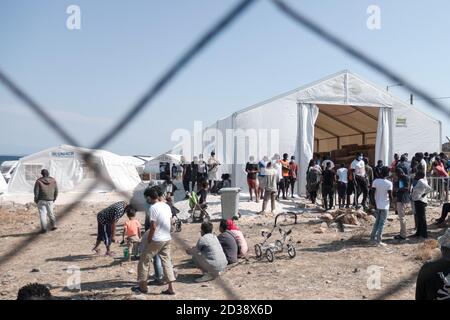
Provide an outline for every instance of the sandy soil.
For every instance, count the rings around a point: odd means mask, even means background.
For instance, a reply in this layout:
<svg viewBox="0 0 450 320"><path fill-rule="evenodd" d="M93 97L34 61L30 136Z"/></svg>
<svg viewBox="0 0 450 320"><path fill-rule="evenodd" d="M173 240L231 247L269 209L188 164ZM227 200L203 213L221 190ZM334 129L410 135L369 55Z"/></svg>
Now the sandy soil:
<svg viewBox="0 0 450 320"><path fill-rule="evenodd" d="M385 231L387 247L371 247L368 241L372 223L366 222L360 228L347 228L343 233L334 228L321 229L322 221L318 218L322 213L319 208L308 206L305 212L298 216L298 222L295 226L291 218L280 220L287 229L291 228L298 256L290 260L286 252L278 253L274 262L256 259L253 246L262 241L261 230L273 228L274 217L270 215L255 215L261 208L261 203L248 202L248 196L242 194L240 204L241 218L237 223L246 236L250 249L249 257L225 272L218 281L199 284L194 281L201 273L190 262L189 256L184 253L184 247L194 245L199 236L199 224L183 224L182 232L174 234L173 259L179 275L175 287L177 295L168 297L159 294L166 286L150 285L148 295L138 295L130 290L135 285L137 261L122 262L122 248L117 244L113 245L118 257L94 256L91 251L96 238L96 213L119 197L101 197L95 202L84 202L75 210L59 221L59 230L41 235L35 233L39 226L37 211L34 206L13 205L8 202L0 203L0 255L2 259L0 266L0 299L14 299L20 287L31 282L45 283L51 287L52 294L59 297L77 299L224 299L232 298L257 299L414 299L416 273L423 263L417 257L420 241L411 240L401 243L391 238L399 231L399 224L395 215L389 217ZM381 288L369 290L367 284L369 278L368 267L374 265L381 267ZM306 200L297 199L278 202L277 212L289 211L302 212L301 206ZM67 281L71 276L67 270L74 266L80 268L81 291L67 289ZM220 197L209 196L210 212L214 218L220 217ZM438 217L440 208L429 207L427 212L429 224ZM445 230L430 226L430 233L434 239ZM178 201L177 206L183 212L187 212L187 201ZM9 251L15 252L11 259L3 261ZM414 223L410 215L408 225L411 233ZM63 212L64 205L56 207L59 215ZM139 212L139 219L143 222L144 214ZM19 244L27 244L24 248L17 250ZM214 228L218 233L218 223L214 222ZM227 294L225 286L235 295Z"/></svg>

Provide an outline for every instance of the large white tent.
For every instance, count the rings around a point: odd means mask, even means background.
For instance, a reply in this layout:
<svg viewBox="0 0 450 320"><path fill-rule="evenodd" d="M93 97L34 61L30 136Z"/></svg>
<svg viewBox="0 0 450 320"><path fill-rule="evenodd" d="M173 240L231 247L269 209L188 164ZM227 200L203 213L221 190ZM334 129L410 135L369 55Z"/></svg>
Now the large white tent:
<svg viewBox="0 0 450 320"><path fill-rule="evenodd" d="M441 123L410 105L350 71L345 70L308 85L296 89L242 110L216 122L203 133L203 153L208 153L209 149L215 149L216 155L221 162L220 173L231 173L234 185L246 188L245 164L251 154L258 160L266 155L270 157L273 153L295 155L300 167L299 171L298 186L302 194L305 190L306 170L309 161L315 152L331 151L347 144L375 144L375 158L388 164L394 153L403 153L407 152L411 155L420 151L439 151L441 147Z"/></svg>
<svg viewBox="0 0 450 320"><path fill-rule="evenodd" d="M4 178L3 179L3 175L0 175L0 194L3 193L5 193L7 189L7 184Z"/></svg>
<svg viewBox="0 0 450 320"><path fill-rule="evenodd" d="M135 156L122 156L125 162L129 163L135 167L139 175L141 175L145 172L144 171L146 160L140 158Z"/></svg>
<svg viewBox="0 0 450 320"><path fill-rule="evenodd" d="M92 150L65 145L55 147L44 150L20 159L19 163L13 176L9 184L8 193L29 193L33 192L35 180L40 177L40 172L43 168L49 170L50 175L56 179L60 192L81 192L86 190L97 178L96 173L86 163L83 158L83 153L90 152L93 154L92 161L113 184L115 188L105 183L99 183L92 192L128 191L133 190L141 181L135 167L120 156L110 152L101 150Z"/></svg>

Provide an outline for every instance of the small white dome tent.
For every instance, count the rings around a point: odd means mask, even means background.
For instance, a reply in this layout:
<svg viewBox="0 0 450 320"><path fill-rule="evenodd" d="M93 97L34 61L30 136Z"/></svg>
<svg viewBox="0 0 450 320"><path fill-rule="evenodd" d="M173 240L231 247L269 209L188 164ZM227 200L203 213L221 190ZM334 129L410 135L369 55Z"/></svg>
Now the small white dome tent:
<svg viewBox="0 0 450 320"><path fill-rule="evenodd" d="M203 142L203 147L209 146L215 149L217 158L222 164L219 171L230 173L235 186L247 189L245 170L245 164L251 154L257 159L267 156L272 157L273 153L295 155L299 166L299 176L297 180L299 193L305 193L307 164L315 152L329 152L347 145L374 145L374 157L371 161L381 160L388 165L394 153L409 153L410 157L416 152L433 151L440 151L442 146L441 123L421 111L350 71L345 70L313 83L293 90L242 110L218 121L204 130L215 130L222 135ZM211 137L210 133L205 136Z"/></svg>
<svg viewBox="0 0 450 320"><path fill-rule="evenodd" d="M7 184L4 178L3 179L3 175L0 175L0 194L5 193L6 193L7 189Z"/></svg>
<svg viewBox="0 0 450 320"><path fill-rule="evenodd" d="M8 193L32 193L34 185L36 179L40 177L40 172L43 168L49 170L50 175L56 179L58 186L60 192L84 192L96 178L96 173L84 162L83 155L86 151L93 153L93 162L103 171L104 175L110 179L115 188L105 183L99 183L93 192L128 191L133 190L141 181L135 167L120 156L110 152L102 150L93 150L65 145L59 146L44 150L20 159L14 175L9 184Z"/></svg>
<svg viewBox="0 0 450 320"><path fill-rule="evenodd" d="M178 167L181 161L181 155L166 153L168 154L162 154L145 163L144 173L150 174L152 180L153 179L160 179L159 174L161 171L161 166L164 164L169 163L169 164L171 168L173 163L174 164Z"/></svg>

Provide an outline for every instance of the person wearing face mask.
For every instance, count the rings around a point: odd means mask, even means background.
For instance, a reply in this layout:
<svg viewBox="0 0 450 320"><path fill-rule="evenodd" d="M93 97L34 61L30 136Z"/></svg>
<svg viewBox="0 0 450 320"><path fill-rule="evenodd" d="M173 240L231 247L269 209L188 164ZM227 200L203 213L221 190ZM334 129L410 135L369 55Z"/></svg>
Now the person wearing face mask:
<svg viewBox="0 0 450 320"><path fill-rule="evenodd" d="M254 156L250 156L245 168L245 170L247 174L247 180L250 196L250 201L253 201L253 191L255 194L257 204L259 201L258 185L257 180L257 175L259 171L259 169L258 165L255 161Z"/></svg>
<svg viewBox="0 0 450 320"><path fill-rule="evenodd" d="M358 203L361 193L363 194L363 198L361 204L366 208L366 202L368 194L368 184L366 175L365 164L363 160L363 154L361 153L356 155L356 157L351 164L351 168L353 176L353 180L356 185L356 189L355 202L356 206L359 207L359 203Z"/></svg>
<svg viewBox="0 0 450 320"><path fill-rule="evenodd" d="M277 152L272 158L272 166L275 170L277 174L276 178L277 180L277 195L278 195L280 191L280 182L282 178L282 167L280 161L280 156ZM277 196L276 199L280 198Z"/></svg>
<svg viewBox="0 0 450 320"><path fill-rule="evenodd" d="M262 160L258 163L259 170L258 175L258 186L259 198L262 199L264 198L264 192L266 185L266 167L269 160L267 156L264 156Z"/></svg>

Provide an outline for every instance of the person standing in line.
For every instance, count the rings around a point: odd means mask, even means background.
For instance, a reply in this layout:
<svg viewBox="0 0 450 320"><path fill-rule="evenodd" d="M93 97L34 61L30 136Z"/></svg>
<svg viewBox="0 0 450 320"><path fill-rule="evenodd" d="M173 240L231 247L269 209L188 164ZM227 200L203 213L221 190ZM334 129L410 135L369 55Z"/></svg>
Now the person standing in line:
<svg viewBox="0 0 450 320"><path fill-rule="evenodd" d="M43 169L41 172L42 177L36 180L34 187L34 201L37 205L39 212L41 228L41 232L43 233L47 232L48 225L47 224L47 218L50 220L51 228L50 230L53 231L57 229L55 216L54 209L54 203L58 196L58 188L57 183L55 179L49 176L49 173L47 169Z"/></svg>
<svg viewBox="0 0 450 320"><path fill-rule="evenodd" d="M322 172L321 171L320 166L314 163L314 160L311 160L309 164L310 165L308 169L306 178L307 180L306 189L307 191L312 204L316 203L317 194L320 187L321 177Z"/></svg>
<svg viewBox="0 0 450 320"><path fill-rule="evenodd" d="M361 203L365 209L366 207L366 202L368 194L367 176L365 169L365 164L363 160L363 154L359 153L353 161L351 165L352 172L353 176L353 181L356 185L356 189L355 202L357 207L359 207L358 203L361 193L363 194L363 198Z"/></svg>
<svg viewBox="0 0 450 320"><path fill-rule="evenodd" d="M216 159L214 150L212 151L208 160L208 172L209 190L216 190L216 183L217 185L218 175L217 177L219 166L221 165L219 161Z"/></svg>
<svg viewBox="0 0 450 320"><path fill-rule="evenodd" d="M406 213L406 207L410 200L409 189L409 178L404 170L405 168L401 166L397 166L397 172L398 182L396 200L396 210L397 210L400 223L400 234L395 236L394 239L401 240L406 240L407 235L407 231L406 226L407 226Z"/></svg>
<svg viewBox="0 0 450 320"><path fill-rule="evenodd" d="M378 160L376 165L373 171L374 177L374 179L378 179L382 177L381 171L382 173L382 169L384 166L383 162L382 160Z"/></svg>
<svg viewBox="0 0 450 320"><path fill-rule="evenodd" d="M417 220L417 226L416 233L411 237L417 237L428 238L426 215L427 195L432 189L425 178L425 172L421 171L417 171L416 178L417 182L413 188L412 195L412 199L414 202L415 212Z"/></svg>
<svg viewBox="0 0 450 320"><path fill-rule="evenodd" d="M294 192L295 184L297 179L298 173L298 166L296 162L295 161L295 156L291 156L291 160L289 163L289 182L291 190L291 198L294 198Z"/></svg>
<svg viewBox="0 0 450 320"><path fill-rule="evenodd" d="M195 156L194 155L193 160L191 163L191 186L193 192L195 190L195 186L197 182L198 179L199 161L197 156Z"/></svg>
<svg viewBox="0 0 450 320"><path fill-rule="evenodd" d="M174 162L172 165L171 172L171 174L172 180L176 180L178 176L178 168Z"/></svg>
<svg viewBox="0 0 450 320"><path fill-rule="evenodd" d="M328 155L324 155L323 157L322 168L324 171L326 168L328 163L330 163L330 169L334 169L335 166L332 160L331 161Z"/></svg>
<svg viewBox="0 0 450 320"><path fill-rule="evenodd" d="M181 165L183 170L182 173L183 188L186 193L191 191L190 187L190 183L192 180L192 164L186 161L182 161L182 163ZM187 194L184 199L188 199L189 198Z"/></svg>
<svg viewBox="0 0 450 320"><path fill-rule="evenodd" d="M290 169L289 164L288 155L289 154L285 153L283 155L283 159L280 161L281 165L282 173L282 177L280 183L280 189L278 192L278 199L281 191L283 196L284 201L285 200L287 199L286 195L288 191L289 181L289 173Z"/></svg>
<svg viewBox="0 0 450 320"><path fill-rule="evenodd" d="M271 204L271 213L274 213L275 209L275 198L277 190L277 171L272 167L272 163L268 161L265 172L266 178L265 187L264 198L262 208L262 212L260 213L265 213L266 211L267 204L270 198Z"/></svg>
<svg viewBox="0 0 450 320"><path fill-rule="evenodd" d="M382 179L375 179L372 186L375 190L376 216L376 220L373 226L373 229L371 235L371 241L375 242L379 246L385 246L386 244L382 242L382 236L390 205L390 201L392 201L392 194L393 186L392 182L387 179L390 170L388 167L384 167L382 174Z"/></svg>
<svg viewBox="0 0 450 320"><path fill-rule="evenodd" d="M264 199L264 192L266 185L266 172L265 174L267 164L269 161L268 157L266 156L264 156L262 160L259 161L258 165L259 169L258 176L258 189L259 197L260 199Z"/></svg>
<svg viewBox="0 0 450 320"><path fill-rule="evenodd" d="M322 178L322 191L323 203L325 211L331 210L333 206L334 194L334 185L336 178L335 172L331 168L331 163L327 161L325 170L323 171Z"/></svg>
<svg viewBox="0 0 450 320"><path fill-rule="evenodd" d="M259 201L259 196L257 182L257 175L259 170L258 165L254 160L254 156L250 156L245 168L245 170L247 174L247 180L250 196L250 200L248 201L253 201L253 192L255 193L256 203L260 202Z"/></svg>
<svg viewBox="0 0 450 320"><path fill-rule="evenodd" d="M275 170L277 174L277 194L276 198L278 201L279 196L278 196L280 192L280 188L282 176L282 168L280 160L280 155L277 153L276 152L272 158L272 162L273 162L272 166Z"/></svg>
<svg viewBox="0 0 450 320"><path fill-rule="evenodd" d="M368 200L370 204L370 199L374 198L373 197L373 190L369 187L373 184L374 178L374 172L372 168L369 164L369 159L365 157L364 158L365 168L367 180L367 184L368 190L367 189L368 194L368 198L366 201ZM367 203L363 204L367 206Z"/></svg>
<svg viewBox="0 0 450 320"><path fill-rule="evenodd" d="M344 163L341 163L340 167L337 171L338 185L338 199L339 209L343 209L345 205L345 198L347 193L348 175L348 169L346 168Z"/></svg>
<svg viewBox="0 0 450 320"><path fill-rule="evenodd" d="M197 191L201 191L200 190L204 181L207 181L208 175L208 170L206 162L203 159L203 154L200 154L199 157L198 167L197 176Z"/></svg>

